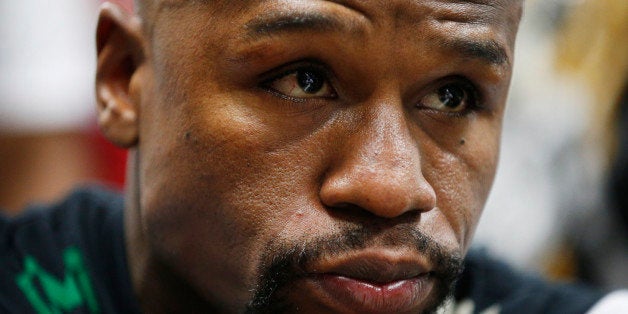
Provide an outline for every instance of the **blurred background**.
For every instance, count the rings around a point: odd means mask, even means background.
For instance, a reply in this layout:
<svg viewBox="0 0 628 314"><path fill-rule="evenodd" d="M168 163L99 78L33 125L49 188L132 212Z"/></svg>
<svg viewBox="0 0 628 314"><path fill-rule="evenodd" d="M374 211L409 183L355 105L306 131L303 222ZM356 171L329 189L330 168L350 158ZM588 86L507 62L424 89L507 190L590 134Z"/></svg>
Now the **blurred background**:
<svg viewBox="0 0 628 314"><path fill-rule="evenodd" d="M541 273L551 279L592 283L608 289L628 286L628 106L627 102L628 44L628 0L527 0L516 51L515 71L504 129L500 166L493 190L476 234L474 246L482 248L520 268ZM6 215L14 215L30 203L55 201L78 185L99 182L120 190L123 186L126 153L106 142L97 130L94 107L93 78L95 71L95 29L99 0L25 0L0 2L0 206ZM126 8L132 10L132 0L115 0Z"/></svg>
<svg viewBox="0 0 628 314"><path fill-rule="evenodd" d="M561 280L581 280L608 288L628 287L628 124L626 94L628 67L628 0L527 0L517 44L514 74L504 127L500 165L493 189L475 237L475 246L482 247L524 269L541 272L550 278Z"/></svg>
<svg viewBox="0 0 628 314"><path fill-rule="evenodd" d="M97 130L95 111L94 79L96 58L95 53L95 30L99 0L25 0L21 1L0 1L0 207L10 214L16 213L30 202L50 202L62 196L78 184L99 181L118 189L123 185L126 153L105 141Z"/></svg>

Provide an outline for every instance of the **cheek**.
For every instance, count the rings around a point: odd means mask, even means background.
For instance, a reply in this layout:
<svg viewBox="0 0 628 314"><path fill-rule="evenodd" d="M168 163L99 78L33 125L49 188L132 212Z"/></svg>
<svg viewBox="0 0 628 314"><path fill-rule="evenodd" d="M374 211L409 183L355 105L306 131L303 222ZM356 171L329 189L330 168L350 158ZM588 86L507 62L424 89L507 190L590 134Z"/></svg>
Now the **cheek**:
<svg viewBox="0 0 628 314"><path fill-rule="evenodd" d="M321 211L312 208L317 202L317 175L324 164L320 145L315 145L316 138L291 136L275 131L251 117L234 110L232 105L212 110L172 111L162 125L155 126L153 131L171 135L160 139L158 147L141 147L152 154L142 156L141 169L143 188L141 198L146 231L156 252L201 290L225 300L246 300L250 289L256 280L260 256L266 249L265 245L277 237L293 238L295 234L308 234L303 226Z"/></svg>
<svg viewBox="0 0 628 314"><path fill-rule="evenodd" d="M451 245L466 250L471 240L492 184L498 159L499 143L499 124L479 124L475 126L447 147L433 143L427 144L425 149L432 151L438 151L425 159L424 166L425 177L432 185L436 191L438 211L427 213L426 221L430 221L428 228L433 229L434 234L446 234L441 238L448 238Z"/></svg>
<svg viewBox="0 0 628 314"><path fill-rule="evenodd" d="M249 217L238 214L224 202L230 198L225 193L231 183L219 179L220 172L207 171L207 164L214 165L218 168L226 166L221 156L223 150L219 147L212 150L207 149L208 155L198 154L196 150L202 148L186 144L185 133L173 144L163 141L164 147L160 150L150 150L153 154L149 156L143 156L141 164L143 188L141 194L142 221L151 246L154 252L210 299L235 300L242 299L245 292L236 288L245 286L248 272L253 266L247 253L251 251L251 244L248 240L256 231L252 230L256 225Z"/></svg>

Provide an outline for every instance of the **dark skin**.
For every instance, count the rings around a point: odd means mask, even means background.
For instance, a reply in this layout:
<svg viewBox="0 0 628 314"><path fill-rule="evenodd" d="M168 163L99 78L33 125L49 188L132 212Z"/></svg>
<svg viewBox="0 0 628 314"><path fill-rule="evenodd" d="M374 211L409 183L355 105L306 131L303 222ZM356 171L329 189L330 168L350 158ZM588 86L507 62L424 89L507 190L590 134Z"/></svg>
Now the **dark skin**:
<svg viewBox="0 0 628 314"><path fill-rule="evenodd" d="M498 157L501 124L511 73L515 35L521 12L521 1L415 1L395 0L391 1L165 1L141 2L138 15L129 15L114 5L103 6L98 29L98 58L97 91L100 125L108 139L134 152L127 193L126 228L131 277L142 307L147 312L242 312L249 305L272 258L291 245L298 247L357 228L368 229L369 238L358 248L332 252L326 249L301 269L306 277L289 283L276 292L301 312L351 312L355 310L322 290L314 277L347 261L365 260L387 265L391 274L403 263L404 273L416 265L428 273L438 267L430 255L408 245L403 239L412 232L421 233L453 257L465 255L492 183ZM430 289L403 308L403 312L419 312L435 301ZM390 278L367 271L363 276L370 281L386 281ZM428 287L438 286L438 279L428 279Z"/></svg>

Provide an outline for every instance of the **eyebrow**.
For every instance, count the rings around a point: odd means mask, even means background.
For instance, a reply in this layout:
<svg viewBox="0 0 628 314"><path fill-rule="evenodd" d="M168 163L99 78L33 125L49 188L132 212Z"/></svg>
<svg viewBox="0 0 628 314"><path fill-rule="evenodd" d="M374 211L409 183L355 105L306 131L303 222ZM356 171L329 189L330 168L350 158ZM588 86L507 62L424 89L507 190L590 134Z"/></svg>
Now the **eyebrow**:
<svg viewBox="0 0 628 314"><path fill-rule="evenodd" d="M315 12L275 12L260 16L248 22L244 26L247 31L247 37L254 40L263 37L267 37L283 33L300 32L324 32L328 31L339 32L350 32L356 34L363 33L363 30L356 23L349 21L340 19L332 15Z"/></svg>
<svg viewBox="0 0 628 314"><path fill-rule="evenodd" d="M320 32L328 31L347 32L361 32L357 26L338 19L332 16L314 12L303 12L299 13L289 12L281 12L260 16L246 23L247 36L251 39L258 39L284 33L313 31ZM510 60L505 48L494 40L487 40L483 41L465 38L457 38L451 39L441 38L436 40L436 44L447 49L460 53L463 57L471 59L477 59L489 64L499 66L503 66L510 65ZM474 2L478 0L466 0Z"/></svg>
<svg viewBox="0 0 628 314"><path fill-rule="evenodd" d="M489 40L481 41L469 39L455 39L451 40L447 39L443 39L438 42L444 46L460 53L466 58L483 60L485 62L494 65L501 66L510 65L511 63L505 48L494 40Z"/></svg>
<svg viewBox="0 0 628 314"><path fill-rule="evenodd" d="M259 37L264 37L271 36L276 34L293 32L316 31L336 31L341 32L352 31L356 31L357 27L351 27L351 24L340 20L332 16L313 12L294 13L278 13L262 16L254 19L246 23L245 26L249 38L256 39Z"/></svg>

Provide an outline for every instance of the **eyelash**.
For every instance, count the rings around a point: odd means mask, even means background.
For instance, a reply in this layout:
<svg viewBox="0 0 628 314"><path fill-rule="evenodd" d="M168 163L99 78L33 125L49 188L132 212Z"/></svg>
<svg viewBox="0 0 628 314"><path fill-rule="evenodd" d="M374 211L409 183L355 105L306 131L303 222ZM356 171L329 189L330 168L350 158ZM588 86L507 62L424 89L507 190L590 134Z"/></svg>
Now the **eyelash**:
<svg viewBox="0 0 628 314"><path fill-rule="evenodd" d="M275 69L264 73L260 75L261 79L259 86L265 91L283 99L295 102L303 103L303 102L320 100L320 98L298 98L289 96L279 92L270 86L277 80L301 70L313 70L322 74L335 92L337 96L332 79L333 76L328 68L319 61L305 59L289 64L279 69ZM464 76L458 75L454 75L441 80L436 86L440 88L449 84L458 84L467 93L469 100L467 107L463 110L458 112L451 112L439 111L428 108L423 109L456 118L463 118L471 113L486 110L487 108L483 103L482 94L477 86L471 80Z"/></svg>
<svg viewBox="0 0 628 314"><path fill-rule="evenodd" d="M328 84L333 88L334 85L331 78L333 77L331 71L320 62L316 60L310 60L306 59L292 63L280 68L279 70L275 69L264 73L260 75L261 82L258 86L265 91L284 99L296 102L303 102L316 100L321 98L298 98L283 94L270 87L274 82L286 76L294 73L300 70L313 70L322 74L325 78Z"/></svg>

